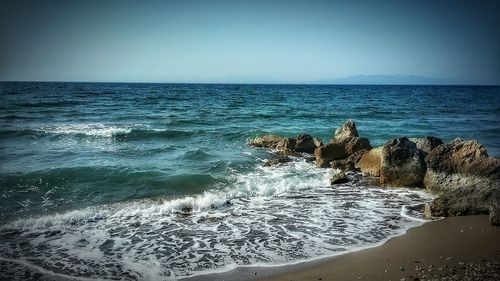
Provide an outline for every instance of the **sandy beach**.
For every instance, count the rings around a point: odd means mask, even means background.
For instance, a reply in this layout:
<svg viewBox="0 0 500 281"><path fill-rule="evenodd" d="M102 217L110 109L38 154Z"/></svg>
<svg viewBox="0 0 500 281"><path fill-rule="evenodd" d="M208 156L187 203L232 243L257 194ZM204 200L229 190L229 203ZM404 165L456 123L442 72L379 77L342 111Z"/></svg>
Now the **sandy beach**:
<svg viewBox="0 0 500 281"><path fill-rule="evenodd" d="M394 280L435 280L500 280L500 227L494 227L489 224L487 216L451 217L412 229L405 235L392 239L382 246L340 256L313 266L285 272L269 276L259 280Z"/></svg>

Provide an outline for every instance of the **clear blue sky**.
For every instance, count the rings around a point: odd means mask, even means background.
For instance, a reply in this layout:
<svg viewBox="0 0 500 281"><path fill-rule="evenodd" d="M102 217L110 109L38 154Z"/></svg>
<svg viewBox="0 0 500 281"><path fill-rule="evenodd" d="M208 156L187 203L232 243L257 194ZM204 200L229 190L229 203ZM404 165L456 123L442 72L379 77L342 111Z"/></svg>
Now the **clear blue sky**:
<svg viewBox="0 0 500 281"><path fill-rule="evenodd" d="M284 83L298 83L322 80L333 80L354 75L414 75L446 80L461 84L500 84L500 1L257 1L70 1L20 1L2 1L0 12L0 80L74 81L201 82Z"/></svg>

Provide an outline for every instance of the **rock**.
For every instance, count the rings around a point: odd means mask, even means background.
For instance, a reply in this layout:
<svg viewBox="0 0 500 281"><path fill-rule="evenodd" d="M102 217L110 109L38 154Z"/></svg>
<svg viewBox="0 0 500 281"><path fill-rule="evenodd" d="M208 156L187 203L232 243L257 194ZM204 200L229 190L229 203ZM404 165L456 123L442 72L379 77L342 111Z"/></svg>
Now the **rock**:
<svg viewBox="0 0 500 281"><path fill-rule="evenodd" d="M316 165L319 167L328 167L330 166L330 162L334 160L343 159L347 157L345 150L343 145L338 143L331 143L318 147L314 152L314 154L316 158Z"/></svg>
<svg viewBox="0 0 500 281"><path fill-rule="evenodd" d="M313 139L309 134L303 134L293 138L287 138L271 134L264 135L266 136L256 138L248 143L253 146L273 149L275 153L278 157L275 159L267 160L262 166L272 166L292 161L289 157L301 157L309 161L314 161L316 157L312 155L317 147L317 144L321 144L321 140L317 139Z"/></svg>
<svg viewBox="0 0 500 281"><path fill-rule="evenodd" d="M427 170L424 180L424 184L427 189L434 192L441 192L450 190L465 186L483 188L490 188L494 185L498 185L500 181L500 159L489 157L484 146L474 140L470 141L464 141L460 139L456 139L448 144L439 145L430 152L426 158Z"/></svg>
<svg viewBox="0 0 500 281"><path fill-rule="evenodd" d="M314 139L308 134L304 134L300 135L295 138L287 138L271 134L264 135L266 136L256 138L250 142L250 146L261 147L271 149L275 149L279 151L298 152L303 152L312 154L316 148L319 141Z"/></svg>
<svg viewBox="0 0 500 281"><path fill-rule="evenodd" d="M498 222L498 200L500 196L500 159L487 156L486 148L476 141L465 141L460 139L456 139L448 144L439 145L430 152L426 159L427 163L427 172L424 179L424 185L430 190L441 195L437 198L426 207L426 215L437 216L453 216L462 215L485 214L490 213L490 220L492 224Z"/></svg>
<svg viewBox="0 0 500 281"><path fill-rule="evenodd" d="M315 138L313 139L316 146L316 147L320 147L320 146L324 145L321 139L317 138Z"/></svg>
<svg viewBox="0 0 500 281"><path fill-rule="evenodd" d="M284 156L274 159L268 160L262 165L266 167L273 166L280 164L286 163L291 161L292 160L288 157L286 156L282 157Z"/></svg>
<svg viewBox="0 0 500 281"><path fill-rule="evenodd" d="M295 149L294 150L298 152L303 152L313 154L317 146L315 141L310 135L306 134L301 134L303 135L299 135L296 139Z"/></svg>
<svg viewBox="0 0 500 281"><path fill-rule="evenodd" d="M285 138L277 144L275 148L279 151L293 151L296 145L296 140L293 138Z"/></svg>
<svg viewBox="0 0 500 281"><path fill-rule="evenodd" d="M322 168L328 168L330 164L331 163L327 160L321 158L317 158L315 162L317 167Z"/></svg>
<svg viewBox="0 0 500 281"><path fill-rule="evenodd" d="M303 152L312 154L316 148L316 145L313 138L310 135L306 134L302 134L295 138L285 138L278 142L275 148L281 151Z"/></svg>
<svg viewBox="0 0 500 281"><path fill-rule="evenodd" d="M410 138L409 140L415 143L417 148L424 152L424 156L425 156L431 152L434 148L442 144L443 144L442 140L438 138L432 136L428 136L424 138Z"/></svg>
<svg viewBox="0 0 500 281"><path fill-rule="evenodd" d="M366 138L354 137L344 143L345 147L346 155L350 155L359 151L364 150L369 150L373 148L370 144L369 140Z"/></svg>
<svg viewBox="0 0 500 281"><path fill-rule="evenodd" d="M306 159L308 158L301 153L289 150L279 150L275 152L278 156L282 156L286 157L287 156L298 157L302 157Z"/></svg>
<svg viewBox="0 0 500 281"><path fill-rule="evenodd" d="M341 160L334 160L330 162L331 167L334 169L338 169L342 171L354 171L356 170L354 162L347 159L343 159Z"/></svg>
<svg viewBox="0 0 500 281"><path fill-rule="evenodd" d="M435 217L460 216L464 215L487 214L489 211L489 203L493 196L493 190L488 188L480 188L476 186L465 186L463 187L459 187L441 194L438 198L434 199L431 203L427 203L425 207L425 215L430 218Z"/></svg>
<svg viewBox="0 0 500 281"><path fill-rule="evenodd" d="M412 141L405 137L401 137L387 142L383 147L381 155L380 182L382 184L392 186L420 186L425 176L426 168L423 156L420 151Z"/></svg>
<svg viewBox="0 0 500 281"><path fill-rule="evenodd" d="M355 173L350 177L350 181L354 183L359 186L366 186L379 187L380 185L379 181L379 177L372 176L367 174Z"/></svg>
<svg viewBox="0 0 500 281"><path fill-rule="evenodd" d="M371 149L371 150L364 154L362 156L358 163L356 164L356 168L359 168L362 173L366 175L369 175L378 177L380 176L381 160L382 147L378 147L378 148Z"/></svg>
<svg viewBox="0 0 500 281"><path fill-rule="evenodd" d="M360 138L356 128L356 124L351 120L346 121L341 127L336 130L334 138L331 141L331 143L336 143L344 145L345 149L347 155L350 155L358 151L366 149L372 149L369 140L366 138Z"/></svg>
<svg viewBox="0 0 500 281"><path fill-rule="evenodd" d="M349 119L349 120L345 122L342 126L335 131L335 134L334 139L331 140L332 144L334 142L341 143L345 143L352 139L352 138L359 137L356 127L356 125L353 120Z"/></svg>
<svg viewBox="0 0 500 281"><path fill-rule="evenodd" d="M335 169L339 169L342 171L357 171L356 165L360 160L363 155L364 154L368 152L370 150L365 149L356 152L350 155L345 159L337 160L333 160L331 163L331 167Z"/></svg>
<svg viewBox="0 0 500 281"><path fill-rule="evenodd" d="M345 183L349 182L349 180L345 173L341 172L342 173L335 174L330 180L331 185L333 185Z"/></svg>
<svg viewBox="0 0 500 281"><path fill-rule="evenodd" d="M496 191L497 192L494 192L490 202L489 209L489 220L491 224L496 226L500 226L500 192Z"/></svg>
<svg viewBox="0 0 500 281"><path fill-rule="evenodd" d="M272 149L276 148L279 143L284 141L286 138L276 135L272 134L268 134L261 137L258 137L250 141L250 145L256 147L260 147Z"/></svg>
<svg viewBox="0 0 500 281"><path fill-rule="evenodd" d="M365 153L367 153L372 150L370 149L365 149L357 151L356 152L348 156L347 160L351 160L352 161L356 164L358 163Z"/></svg>

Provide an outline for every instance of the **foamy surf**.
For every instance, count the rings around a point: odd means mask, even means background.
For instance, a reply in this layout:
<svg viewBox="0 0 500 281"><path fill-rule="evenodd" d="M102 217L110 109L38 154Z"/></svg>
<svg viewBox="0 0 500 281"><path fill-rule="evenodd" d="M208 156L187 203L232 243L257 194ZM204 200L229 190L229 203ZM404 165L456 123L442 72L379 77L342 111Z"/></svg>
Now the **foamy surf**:
<svg viewBox="0 0 500 281"><path fill-rule="evenodd" d="M131 132L134 126L125 125L121 126L107 125L99 123L90 123L88 124L62 124L45 126L40 129L45 133L51 134L66 135L81 135L95 137L100 137L109 138L117 134L127 134Z"/></svg>
<svg viewBox="0 0 500 281"><path fill-rule="evenodd" d="M32 265L57 274L61 272L80 278L109 279L119 275L122 280L151 280L178 279L234 269L239 266L273 266L301 262L313 259L340 254L381 243L391 237L404 233L408 228L419 225L423 222L402 212L404 206L424 203L432 198L423 191L408 189L384 189L350 183L329 188L329 178L334 171L330 169L318 169L313 164L302 161L295 161L285 165L270 167L258 167L246 173L233 173L229 178L229 185L223 188L216 187L199 195L170 198L151 199L76 210L65 213L16 220L0 227L0 249L3 259L25 261L24 266Z"/></svg>

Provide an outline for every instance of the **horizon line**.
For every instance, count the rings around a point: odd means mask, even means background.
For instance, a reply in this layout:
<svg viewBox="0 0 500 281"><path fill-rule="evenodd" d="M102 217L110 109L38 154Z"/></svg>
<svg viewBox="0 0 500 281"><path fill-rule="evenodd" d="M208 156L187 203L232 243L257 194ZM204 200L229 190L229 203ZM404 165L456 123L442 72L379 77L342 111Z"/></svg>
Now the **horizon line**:
<svg viewBox="0 0 500 281"><path fill-rule="evenodd" d="M99 83L106 84L104 83L113 84L187 84L210 85L333 85L353 85L368 86L372 85L401 86L500 86L500 84L462 84L458 83L454 84L442 83L444 84L412 83L341 83L326 83L304 82L296 82L298 83L290 82L157 82L135 81L67 81L45 80L0 80L0 83Z"/></svg>

